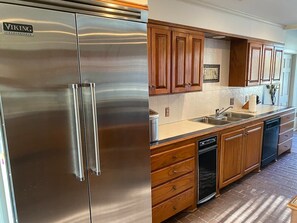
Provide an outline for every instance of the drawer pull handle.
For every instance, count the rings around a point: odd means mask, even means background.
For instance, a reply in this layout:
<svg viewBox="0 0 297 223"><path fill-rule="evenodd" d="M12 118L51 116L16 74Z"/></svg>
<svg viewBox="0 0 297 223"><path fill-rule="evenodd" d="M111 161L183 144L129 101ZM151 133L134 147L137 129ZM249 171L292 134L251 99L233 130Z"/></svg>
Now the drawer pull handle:
<svg viewBox="0 0 297 223"><path fill-rule="evenodd" d="M174 206L173 205L173 210L177 211L176 210L178 209Z"/></svg>
<svg viewBox="0 0 297 223"><path fill-rule="evenodd" d="M172 189L174 190L178 189L176 187L176 185L173 185Z"/></svg>
<svg viewBox="0 0 297 223"><path fill-rule="evenodd" d="M173 170L173 173L176 174L177 172L177 170Z"/></svg>

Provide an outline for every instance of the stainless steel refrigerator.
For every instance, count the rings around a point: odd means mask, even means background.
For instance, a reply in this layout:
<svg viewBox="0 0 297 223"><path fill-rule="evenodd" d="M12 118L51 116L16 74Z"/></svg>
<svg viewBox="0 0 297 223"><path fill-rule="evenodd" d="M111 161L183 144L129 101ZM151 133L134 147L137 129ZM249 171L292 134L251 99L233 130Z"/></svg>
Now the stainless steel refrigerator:
<svg viewBox="0 0 297 223"><path fill-rule="evenodd" d="M0 111L2 163L7 170L2 179L2 188L11 189L1 199L13 213L9 213L11 222L30 223L54 222L61 223L90 222L131 222L140 223L151 222L151 187L150 180L148 95L146 13L139 10L91 1L13 1L0 1Z"/></svg>

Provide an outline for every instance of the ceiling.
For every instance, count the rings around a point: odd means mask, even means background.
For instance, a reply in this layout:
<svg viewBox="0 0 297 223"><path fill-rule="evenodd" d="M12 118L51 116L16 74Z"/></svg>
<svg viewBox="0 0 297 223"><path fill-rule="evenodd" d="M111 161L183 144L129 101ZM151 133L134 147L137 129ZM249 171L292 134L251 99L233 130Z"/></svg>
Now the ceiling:
<svg viewBox="0 0 297 223"><path fill-rule="evenodd" d="M247 14L254 17L284 26L284 28L291 29L297 29L297 0L193 0L192 2L202 3L209 6L216 7L226 10L237 11L235 12Z"/></svg>

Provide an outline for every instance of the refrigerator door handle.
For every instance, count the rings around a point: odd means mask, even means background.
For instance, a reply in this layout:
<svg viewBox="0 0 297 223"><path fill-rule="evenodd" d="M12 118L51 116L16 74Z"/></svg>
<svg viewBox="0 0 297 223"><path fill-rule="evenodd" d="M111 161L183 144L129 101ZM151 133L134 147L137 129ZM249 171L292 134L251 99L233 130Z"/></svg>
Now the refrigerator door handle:
<svg viewBox="0 0 297 223"><path fill-rule="evenodd" d="M80 117L79 106L78 93L78 89L79 85L77 84L72 84L73 98L74 105L75 127L77 150L78 168L78 173L77 177L80 181L84 181L85 179L84 171L83 158L82 143L81 134Z"/></svg>
<svg viewBox="0 0 297 223"><path fill-rule="evenodd" d="M95 83L90 83L91 97L92 115L93 123L93 127L94 145L95 163L95 168L91 168L94 173L98 176L102 175L101 174L101 170L100 155L99 151L100 151L99 145L98 130L97 117L96 98L96 93L95 89L96 87Z"/></svg>

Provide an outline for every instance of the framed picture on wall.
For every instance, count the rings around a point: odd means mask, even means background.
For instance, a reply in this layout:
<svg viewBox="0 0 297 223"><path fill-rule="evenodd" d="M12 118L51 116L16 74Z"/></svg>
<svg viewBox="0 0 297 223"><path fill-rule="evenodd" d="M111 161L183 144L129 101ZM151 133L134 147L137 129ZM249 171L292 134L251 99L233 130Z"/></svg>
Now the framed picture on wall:
<svg viewBox="0 0 297 223"><path fill-rule="evenodd" d="M204 65L203 82L208 83L215 82L219 82L220 78L220 65L218 64L204 64Z"/></svg>

